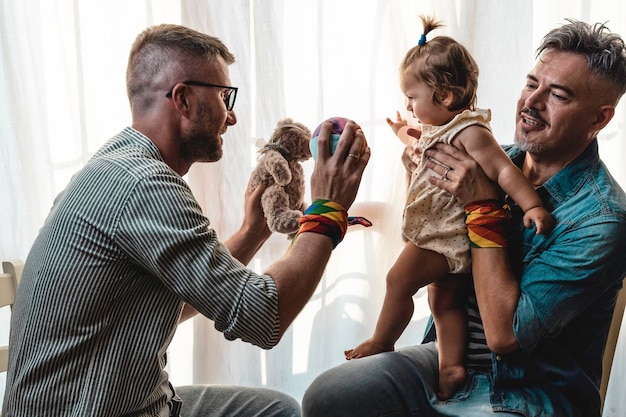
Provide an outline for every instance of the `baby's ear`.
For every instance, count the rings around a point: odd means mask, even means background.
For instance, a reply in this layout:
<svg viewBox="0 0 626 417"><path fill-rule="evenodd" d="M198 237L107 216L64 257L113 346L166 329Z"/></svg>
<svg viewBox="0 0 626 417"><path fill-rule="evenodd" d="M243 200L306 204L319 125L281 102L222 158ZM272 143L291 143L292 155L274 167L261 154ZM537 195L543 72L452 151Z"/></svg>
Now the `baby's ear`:
<svg viewBox="0 0 626 417"><path fill-rule="evenodd" d="M441 102L443 106L449 109L452 105L453 104L455 99L454 95L451 90L447 90L442 92L439 94L439 101Z"/></svg>

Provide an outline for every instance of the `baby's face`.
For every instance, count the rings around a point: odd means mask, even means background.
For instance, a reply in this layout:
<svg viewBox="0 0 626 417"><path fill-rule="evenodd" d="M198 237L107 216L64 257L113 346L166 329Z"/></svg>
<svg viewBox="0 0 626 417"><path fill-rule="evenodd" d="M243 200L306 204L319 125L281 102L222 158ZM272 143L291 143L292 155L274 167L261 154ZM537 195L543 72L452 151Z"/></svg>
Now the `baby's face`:
<svg viewBox="0 0 626 417"><path fill-rule="evenodd" d="M445 123L449 118L449 113L445 107L433 101L434 90L422 82L411 76L406 76L401 80L400 85L402 91L405 96L406 104L406 108L420 123L432 125L440 125Z"/></svg>

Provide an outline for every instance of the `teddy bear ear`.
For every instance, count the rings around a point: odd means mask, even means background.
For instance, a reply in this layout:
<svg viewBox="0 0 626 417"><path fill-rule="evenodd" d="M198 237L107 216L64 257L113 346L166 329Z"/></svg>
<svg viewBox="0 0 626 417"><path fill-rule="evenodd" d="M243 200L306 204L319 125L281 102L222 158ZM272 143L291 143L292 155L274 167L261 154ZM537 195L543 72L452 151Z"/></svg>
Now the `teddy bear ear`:
<svg viewBox="0 0 626 417"><path fill-rule="evenodd" d="M256 145L257 149L261 149L265 147L265 144L266 146L268 142L264 139L259 137L255 143L255 147Z"/></svg>

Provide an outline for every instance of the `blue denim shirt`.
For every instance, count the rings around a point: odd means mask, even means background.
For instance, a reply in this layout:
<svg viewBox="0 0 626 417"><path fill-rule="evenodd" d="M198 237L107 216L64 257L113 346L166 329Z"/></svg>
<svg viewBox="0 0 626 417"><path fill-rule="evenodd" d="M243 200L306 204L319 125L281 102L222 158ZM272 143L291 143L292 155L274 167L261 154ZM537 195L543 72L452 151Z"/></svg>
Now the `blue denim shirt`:
<svg viewBox="0 0 626 417"><path fill-rule="evenodd" d="M599 416L600 404L599 389L602 367L602 354L617 295L626 271L626 196L599 158L597 139L580 156L561 170L537 190L547 208L555 216L556 224L552 232L546 235L536 235L534 229L524 229L521 210L512 203L512 234L509 240L513 268L521 279L521 293L513 323L520 350L506 354L492 354L493 389L491 399L493 409L520 413L525 416ZM514 146L504 147L513 161L521 167L525 154Z"/></svg>

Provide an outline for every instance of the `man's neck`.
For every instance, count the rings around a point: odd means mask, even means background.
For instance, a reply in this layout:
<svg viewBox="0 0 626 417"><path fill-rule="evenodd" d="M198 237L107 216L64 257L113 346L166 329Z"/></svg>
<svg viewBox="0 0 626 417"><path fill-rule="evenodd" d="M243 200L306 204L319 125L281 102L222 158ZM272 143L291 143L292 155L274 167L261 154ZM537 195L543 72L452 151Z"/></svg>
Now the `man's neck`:
<svg viewBox="0 0 626 417"><path fill-rule="evenodd" d="M522 167L522 171L531 184L537 187L541 186L567 165L571 161L557 160L553 161L539 160L533 155L527 152Z"/></svg>
<svg viewBox="0 0 626 417"><path fill-rule="evenodd" d="M534 186L538 187L546 182L562 169L568 165L582 154L595 139L595 136L589 138L585 141L571 141L566 146L562 146L557 150L546 150L534 153L529 151L526 152L522 168L523 173Z"/></svg>
<svg viewBox="0 0 626 417"><path fill-rule="evenodd" d="M171 139L178 133L171 129L170 125L164 124L157 121L150 123L135 120L132 124L132 127L143 134L151 140L159 150L165 163L181 176L185 176L190 168L192 164L180 157L179 141Z"/></svg>

